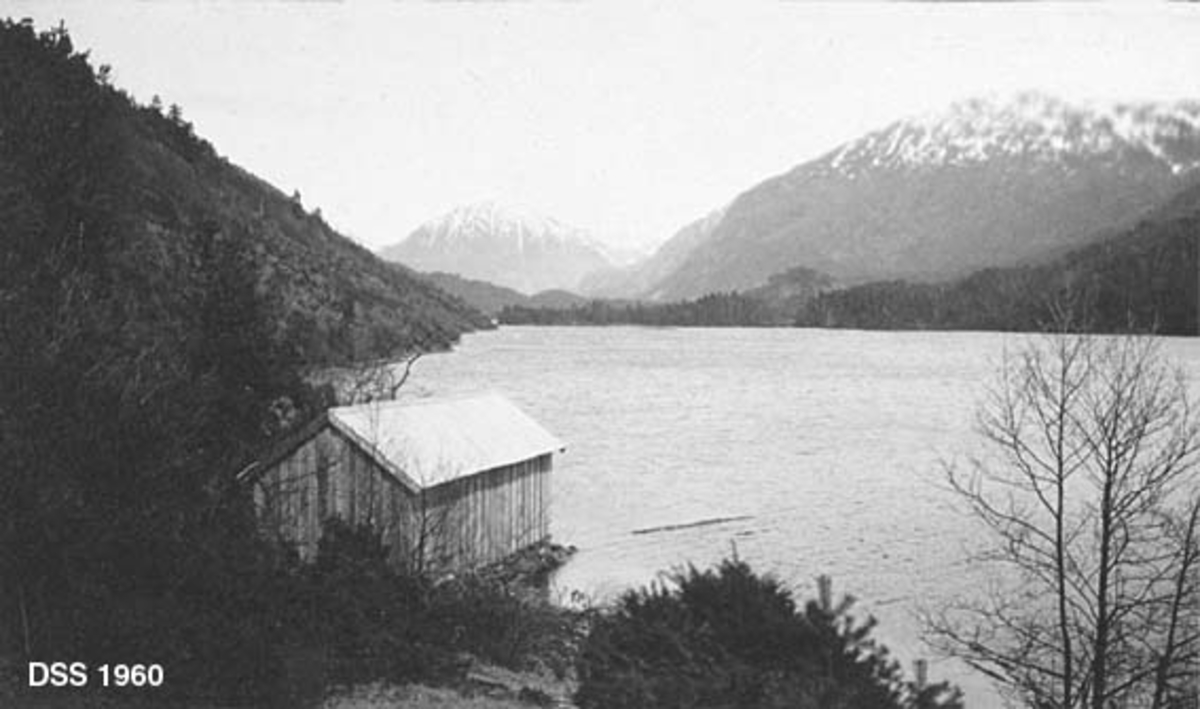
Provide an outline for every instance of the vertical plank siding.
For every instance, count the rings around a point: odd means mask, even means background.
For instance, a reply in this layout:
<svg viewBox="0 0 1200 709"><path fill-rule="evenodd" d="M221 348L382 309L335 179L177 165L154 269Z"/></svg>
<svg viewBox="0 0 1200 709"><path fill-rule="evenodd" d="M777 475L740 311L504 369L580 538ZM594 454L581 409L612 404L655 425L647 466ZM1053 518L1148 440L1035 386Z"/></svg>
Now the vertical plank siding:
<svg viewBox="0 0 1200 709"><path fill-rule="evenodd" d="M550 456L545 456L484 472L444 484L426 491L431 516L439 522L445 522L444 557L455 566L471 566L494 562L548 536L548 515L541 492L549 469Z"/></svg>
<svg viewBox="0 0 1200 709"><path fill-rule="evenodd" d="M423 533L430 538L425 557L437 567L458 568L486 565L549 537L549 520L551 455L547 454L445 483L416 494L406 488L359 448L327 425L261 474L255 482L253 496L264 532L294 547L304 560L314 560L324 521L336 516L352 524L371 524L382 533L392 562L402 566L414 560Z"/></svg>

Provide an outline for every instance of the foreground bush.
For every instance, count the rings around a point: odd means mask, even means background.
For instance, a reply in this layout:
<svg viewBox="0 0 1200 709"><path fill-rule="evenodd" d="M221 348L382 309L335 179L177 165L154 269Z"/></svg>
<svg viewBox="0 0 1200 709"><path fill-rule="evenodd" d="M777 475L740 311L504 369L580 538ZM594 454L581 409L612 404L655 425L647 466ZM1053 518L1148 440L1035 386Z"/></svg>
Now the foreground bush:
<svg viewBox="0 0 1200 709"><path fill-rule="evenodd" d="M733 558L706 572L692 568L674 575L669 583L624 594L613 611L596 615L579 661L580 687L575 699L583 709L614 707L780 707L914 709L962 707L960 691L945 684L920 687L904 680L898 664L889 658L887 650L869 637L875 620L860 624L847 614L852 601L848 598L837 605L810 601L801 612L789 592L771 577L756 575L745 562Z"/></svg>
<svg viewBox="0 0 1200 709"><path fill-rule="evenodd" d="M571 614L540 601L514 587L469 574L441 582L396 570L387 564L387 552L376 530L331 520L326 525L315 564L300 567L281 592L289 605L283 625L289 629L293 644L319 648L327 655L330 683L347 684L381 680L397 682L443 682L456 680L472 657L518 671L540 664L565 669L569 662L564 659L574 623Z"/></svg>

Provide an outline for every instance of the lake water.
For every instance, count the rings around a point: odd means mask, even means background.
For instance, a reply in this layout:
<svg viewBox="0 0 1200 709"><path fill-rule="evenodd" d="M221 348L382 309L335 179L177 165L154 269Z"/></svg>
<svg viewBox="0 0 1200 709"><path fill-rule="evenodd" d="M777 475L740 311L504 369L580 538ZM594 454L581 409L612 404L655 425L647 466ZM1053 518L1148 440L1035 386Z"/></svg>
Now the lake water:
<svg viewBox="0 0 1200 709"><path fill-rule="evenodd" d="M555 466L552 532L556 541L576 545L580 551L555 580L561 594L578 590L599 601L688 562L707 567L732 552L787 582L802 599L814 597L817 574L832 575L835 593L850 593L859 599L856 615L873 614L881 621L876 633L911 670L911 660L930 655L921 643L916 610L965 590L978 572L963 561L971 527L939 485L944 465L979 445L973 429L974 410L1006 347L1017 346L1022 336L996 333L876 332L786 329L508 328L470 335L452 352L420 359L406 388L408 395L449 394L491 389L502 392L568 444ZM968 694L968 707L999 706L1000 701L985 682L962 666L931 658L930 677L958 682ZM1188 371L1200 372L1200 340L1168 339L1165 352ZM724 523L639 534L635 531L734 517Z"/></svg>

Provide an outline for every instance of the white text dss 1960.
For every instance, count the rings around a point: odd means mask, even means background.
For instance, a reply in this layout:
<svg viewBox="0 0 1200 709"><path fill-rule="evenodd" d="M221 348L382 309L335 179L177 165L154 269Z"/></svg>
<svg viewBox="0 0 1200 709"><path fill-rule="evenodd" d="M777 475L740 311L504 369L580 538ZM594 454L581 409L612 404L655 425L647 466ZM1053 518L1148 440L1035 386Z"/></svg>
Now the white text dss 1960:
<svg viewBox="0 0 1200 709"><path fill-rule="evenodd" d="M29 687L84 687L90 684L106 687L158 687L164 683L164 672L162 666L157 664L103 664L91 669L83 662L62 662L30 662L28 666Z"/></svg>

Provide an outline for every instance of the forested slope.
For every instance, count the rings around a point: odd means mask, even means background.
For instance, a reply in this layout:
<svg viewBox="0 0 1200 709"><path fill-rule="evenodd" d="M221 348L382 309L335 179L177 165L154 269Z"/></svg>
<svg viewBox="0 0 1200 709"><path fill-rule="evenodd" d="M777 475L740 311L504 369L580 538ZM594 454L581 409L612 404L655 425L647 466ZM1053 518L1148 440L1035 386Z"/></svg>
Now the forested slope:
<svg viewBox="0 0 1200 709"><path fill-rule="evenodd" d="M1197 282L1198 278L1197 243L1200 238L1200 188L1192 187L1126 232L1036 266L984 270L948 283L879 282L821 293L802 308L797 318L798 325L874 329L948 329L1036 331L1066 317L1083 329L1099 332L1149 331L1174 335L1197 333Z"/></svg>

